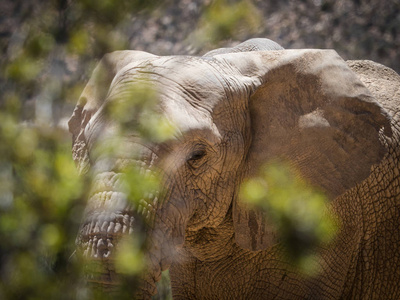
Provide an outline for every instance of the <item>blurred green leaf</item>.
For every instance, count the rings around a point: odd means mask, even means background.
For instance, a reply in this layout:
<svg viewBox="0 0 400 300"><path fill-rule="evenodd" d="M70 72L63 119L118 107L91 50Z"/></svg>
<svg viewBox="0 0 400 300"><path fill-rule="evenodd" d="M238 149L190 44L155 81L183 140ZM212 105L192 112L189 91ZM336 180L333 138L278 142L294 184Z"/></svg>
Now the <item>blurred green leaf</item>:
<svg viewBox="0 0 400 300"><path fill-rule="evenodd" d="M261 168L259 175L244 182L241 188L241 196L243 200L263 210L277 227L282 243L286 248L289 258L293 260L299 269L308 274L316 273L317 259L314 254L316 248L327 244L333 240L338 228L338 220L329 209L329 204L325 195L310 185L302 178L300 174L284 162L270 162Z"/></svg>
<svg viewBox="0 0 400 300"><path fill-rule="evenodd" d="M84 54L89 50L90 40L89 34L84 28L80 28L80 29L72 33L71 32L70 43L68 43L68 47L70 52L80 54L78 55L82 55Z"/></svg>
<svg viewBox="0 0 400 300"><path fill-rule="evenodd" d="M51 34L42 32L39 31L38 33L31 35L27 42L26 46L25 50L26 49L30 56L34 58L38 58L49 53L53 48L55 46L55 42L54 38Z"/></svg>
<svg viewBox="0 0 400 300"><path fill-rule="evenodd" d="M23 57L21 56L7 65L6 70L6 76L14 80L24 82L32 80L38 75L41 69L38 61L34 59L27 56Z"/></svg>
<svg viewBox="0 0 400 300"><path fill-rule="evenodd" d="M140 274L144 267L144 255L140 248L142 248L139 239L133 236L126 236L119 242L116 257L116 268L118 273L126 274L131 275L136 275Z"/></svg>

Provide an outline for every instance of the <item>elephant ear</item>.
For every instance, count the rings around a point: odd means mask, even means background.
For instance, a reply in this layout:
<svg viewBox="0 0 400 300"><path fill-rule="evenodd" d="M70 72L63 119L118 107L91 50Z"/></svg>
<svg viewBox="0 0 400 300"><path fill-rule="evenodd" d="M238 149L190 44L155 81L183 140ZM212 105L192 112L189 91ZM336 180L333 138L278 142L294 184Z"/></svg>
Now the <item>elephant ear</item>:
<svg viewBox="0 0 400 300"><path fill-rule="evenodd" d="M81 174L87 172L90 164L88 148L84 132L94 114L99 110L107 96L111 83L117 73L126 66L136 61L149 58L154 56L145 52L137 51L128 51L118 51L105 55L98 64L94 70L90 79L82 93L71 117L68 123L69 130L72 134L73 144L72 148L73 158L77 166L78 170Z"/></svg>
<svg viewBox="0 0 400 300"><path fill-rule="evenodd" d="M383 109L357 77L334 50L280 50L243 53L215 56L221 62L237 69L237 81L245 83L246 90L251 92L247 103L249 111L251 142L245 161L247 178L258 174L260 166L277 159L290 162L310 184L322 190L332 199L364 180L370 173L371 166L380 162L385 152L385 148L380 141L379 133L382 129L387 135L391 135L389 118ZM233 204L233 215L236 241L241 247L255 251L264 249L276 243L277 231L265 213L250 206L238 197Z"/></svg>

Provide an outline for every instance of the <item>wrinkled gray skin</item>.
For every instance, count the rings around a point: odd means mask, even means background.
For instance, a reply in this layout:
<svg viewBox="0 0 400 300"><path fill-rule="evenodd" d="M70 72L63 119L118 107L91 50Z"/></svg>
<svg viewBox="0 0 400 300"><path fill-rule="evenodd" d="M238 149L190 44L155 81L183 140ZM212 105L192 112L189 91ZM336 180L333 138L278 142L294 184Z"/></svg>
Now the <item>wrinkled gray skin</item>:
<svg viewBox="0 0 400 300"><path fill-rule="evenodd" d="M161 271L169 268L174 299L400 299L400 186L399 182L400 96L400 78L393 70L370 61L343 61L333 50L284 50L278 45L266 39L255 39L230 49L215 50L202 57L175 56L161 57L138 51L120 51L105 56L94 72L81 97L69 124L73 137L73 155L81 173L91 170L95 177L95 187L88 203L77 246L90 258L101 263L105 271L91 279L107 288L117 283L111 258L121 233L135 230L134 214L118 189L118 165L122 160L140 163L146 168L156 167L162 171L166 199L150 199L138 212L155 217L153 226L147 230L150 243L147 252L148 266L140 297L147 298L156 291L154 282L160 279ZM255 174L261 164L277 157L290 161L306 179L329 195L331 208L341 217L340 231L334 243L326 248L318 249L322 271L316 276L308 277L294 271L282 258L274 227L263 213L248 206L238 198L238 188L245 177ZM110 163L92 153L94 142L112 137L111 124L104 119L104 103L115 100L130 83L149 70L160 95L159 110L180 129L176 138L161 145L146 145L129 134L121 147L141 149L141 157L129 157L130 151L126 151Z"/></svg>

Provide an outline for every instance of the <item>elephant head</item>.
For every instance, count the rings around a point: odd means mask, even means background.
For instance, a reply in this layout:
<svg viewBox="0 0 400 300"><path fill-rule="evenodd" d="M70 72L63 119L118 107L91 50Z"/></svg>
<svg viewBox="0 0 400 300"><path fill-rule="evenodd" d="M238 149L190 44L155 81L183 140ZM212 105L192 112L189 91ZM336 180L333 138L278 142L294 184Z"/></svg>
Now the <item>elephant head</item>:
<svg viewBox="0 0 400 300"><path fill-rule="evenodd" d="M231 218L234 241L240 248L249 251L265 250L276 243L274 230L265 214L243 203L238 195L238 188L244 179L257 173L260 165L277 158L290 161L311 184L321 189L333 199L367 178L371 171L371 166L380 162L386 150L380 139L380 133L391 134L389 117L369 91L334 50L283 50L279 45L267 40L254 40L230 49L215 50L202 57L182 56L161 57L138 51L121 51L106 55L98 65L80 98L69 124L73 139L73 156L80 172L93 172L95 186L88 202L82 227L77 240L78 246L90 257L101 262L105 269L97 281L106 285L115 283L111 253L121 235L135 230L135 218L141 214L151 215L155 222L146 230L150 241L146 251L149 267L143 289L146 296L155 293L154 284L160 277L161 271L167 269L179 259L173 255L175 250L183 246L190 248L193 241L186 241L187 233L221 226L227 218ZM175 137L161 143L145 142L133 129L122 137L120 157L105 158L94 151L94 146L99 140L106 141L114 136L114 121L106 117L107 104L117 100L128 91L131 84L140 81L144 74L158 93L157 110L177 128ZM161 175L164 192L143 202L143 207L131 207L119 186L119 164L138 164L149 171L156 168Z"/></svg>

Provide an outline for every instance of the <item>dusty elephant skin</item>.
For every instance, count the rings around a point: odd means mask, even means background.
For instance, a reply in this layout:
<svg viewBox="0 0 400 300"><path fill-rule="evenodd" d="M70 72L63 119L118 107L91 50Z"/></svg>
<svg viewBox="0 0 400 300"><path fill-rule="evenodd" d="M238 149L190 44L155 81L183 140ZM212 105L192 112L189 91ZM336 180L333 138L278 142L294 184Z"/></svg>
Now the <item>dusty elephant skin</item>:
<svg viewBox="0 0 400 300"><path fill-rule="evenodd" d="M149 168L155 166L162 172L166 199L153 199L153 204L136 211L155 216L153 226L147 231L150 242L147 252L148 268L140 296L147 299L156 291L155 284L163 270L169 269L174 299L400 299L400 183L399 179L400 135L400 77L390 69L370 61L343 61L333 50L284 50L278 45L266 39L254 39L233 48L215 50L202 57L175 56L161 57L138 51L122 51L107 55L99 64L81 97L69 124L73 137L73 156L81 172L92 171L98 184L89 200L78 241L78 248L102 264L104 271L96 280L105 286L114 284L115 276L111 258L116 242L123 232L135 231L134 213L126 204L118 185L118 162L129 160ZM319 250L321 271L317 276L306 277L292 270L280 257L274 231L264 214L240 201L237 190L244 178L256 174L261 164L277 157L291 161L306 179L329 195L331 208L339 215L342 224L334 244ZM91 152L97 140L110 138L112 122L104 120L104 104L115 100L144 73L148 75L160 94L159 111L178 127L178 136L160 145L147 145L133 132L125 137L121 147L140 149L141 157L129 157L130 151L123 151L111 166ZM110 207L119 207L110 213Z"/></svg>

